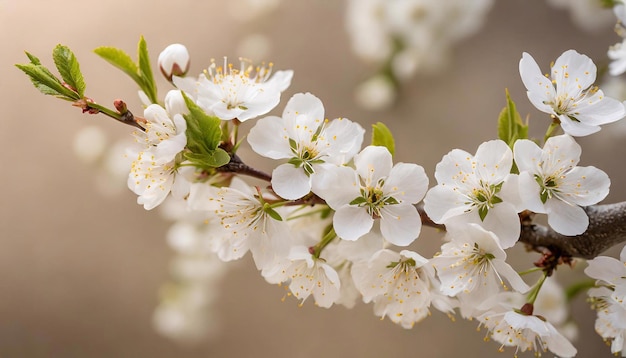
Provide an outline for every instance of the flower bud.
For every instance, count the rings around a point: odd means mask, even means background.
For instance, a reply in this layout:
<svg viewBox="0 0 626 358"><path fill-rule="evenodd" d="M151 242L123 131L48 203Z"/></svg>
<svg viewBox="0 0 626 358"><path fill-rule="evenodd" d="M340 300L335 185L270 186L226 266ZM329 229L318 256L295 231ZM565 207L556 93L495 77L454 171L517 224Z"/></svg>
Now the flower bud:
<svg viewBox="0 0 626 358"><path fill-rule="evenodd" d="M188 71L190 63L190 57L188 51L184 45L180 44L171 44L164 49L158 56L158 65L163 75L170 81L172 80L172 76L184 76Z"/></svg>

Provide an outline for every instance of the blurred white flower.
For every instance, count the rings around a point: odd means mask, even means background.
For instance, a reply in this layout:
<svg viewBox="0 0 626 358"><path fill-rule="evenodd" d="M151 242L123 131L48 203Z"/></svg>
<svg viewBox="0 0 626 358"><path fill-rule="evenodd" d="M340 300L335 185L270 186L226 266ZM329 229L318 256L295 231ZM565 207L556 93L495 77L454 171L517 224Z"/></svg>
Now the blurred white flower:
<svg viewBox="0 0 626 358"><path fill-rule="evenodd" d="M356 102L363 108L369 110L381 110L389 108L394 103L396 96L396 91L395 86L392 80L386 76L382 75L378 75L373 77L372 77L363 82L356 88L355 95Z"/></svg>
<svg viewBox="0 0 626 358"><path fill-rule="evenodd" d="M602 7L602 2L597 0L548 0L548 4L556 8L564 9L570 12L570 16L574 24L586 31L592 32L596 32L611 28L615 22L615 18L610 8Z"/></svg>
<svg viewBox="0 0 626 358"><path fill-rule="evenodd" d="M94 164L102 158L105 154L108 142L104 131L98 126L88 126L81 129L75 136L73 146L75 154L82 160L88 164Z"/></svg>
<svg viewBox="0 0 626 358"><path fill-rule="evenodd" d="M493 0L449 0L445 1L431 0L349 0L346 16L347 29L350 36L353 50L358 56L366 60L381 63L402 49L409 51L415 60L415 69L407 72L436 70L441 68L442 58L446 58L450 47L459 40L471 35L478 30L484 21L485 15L492 6ZM408 75L408 72L395 74L400 78Z"/></svg>

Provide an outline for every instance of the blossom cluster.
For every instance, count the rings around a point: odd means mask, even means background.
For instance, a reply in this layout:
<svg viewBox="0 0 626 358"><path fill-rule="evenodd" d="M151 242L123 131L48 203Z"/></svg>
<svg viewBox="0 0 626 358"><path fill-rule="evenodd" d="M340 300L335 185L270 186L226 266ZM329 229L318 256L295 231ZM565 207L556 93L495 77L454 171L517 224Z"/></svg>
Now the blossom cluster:
<svg viewBox="0 0 626 358"><path fill-rule="evenodd" d="M173 76L174 89L167 94L164 107L151 103L144 112L146 130L135 134L139 148L129 153L135 156L128 183L146 209L152 209L167 199L183 203L189 215L202 216L204 229L195 231L194 238L223 261L238 260L250 252L258 270L268 283L285 284L302 305L311 296L317 306L328 308L338 303L352 308L360 297L364 303L373 302L375 314L408 328L428 317L433 310L477 320L493 340L521 351L550 351L563 357L574 356L577 351L552 323L534 314L534 306L545 277L531 288L507 261L506 249L513 247L520 236L520 212L546 213L550 227L562 235L579 235L587 229L589 219L582 207L598 203L609 194L609 177L598 168L578 166L581 150L574 137L588 135L626 115L624 104L606 96L594 86L596 67L589 58L570 49L553 64L550 79L541 74L531 55L524 53L520 62L520 74L531 102L564 130L562 135L547 134L543 147L524 137L507 142L504 138L483 142L474 155L457 148L446 154L435 168L436 185L429 188L429 179L421 165L399 162L394 164L393 147L380 140L364 146L364 130L358 123L343 117L328 120L322 100L310 93L297 93L289 99L281 115L262 116L274 108L293 77L292 71L271 72L271 67L253 67L244 61L238 70L225 60L222 67L213 62L198 78ZM257 119L247 135L247 143L256 154L278 161L276 168L264 178L269 186L252 186L230 171L210 170L194 162L184 136L194 134L190 118L197 109L237 128L242 122ZM417 206L423 200L423 210L434 223L446 226L446 235L440 252L429 260L410 248L421 232L422 222ZM230 150L231 162L240 143L233 129L219 145Z"/></svg>
<svg viewBox="0 0 626 358"><path fill-rule="evenodd" d="M129 162L127 185L147 211L159 207L177 207L168 239L179 255L173 271L184 283L167 291L177 299L159 307L154 319L162 331L208 330L194 313L209 306L211 298L203 293L211 282L222 275L222 263L238 260L249 254L266 282L285 285L301 305L308 300L325 309L337 304L352 308L359 300L373 304L374 314L409 329L435 311L475 320L487 330L487 337L518 352L533 351L538 355L547 350L561 357L573 357L578 353L564 332L567 320L560 295L556 309L547 304L554 267L545 268L537 282L529 285L507 260L507 251L519 241L522 227L520 219L544 213L552 231L565 236L582 235L590 224L584 207L600 203L609 194L610 180L605 172L593 166L579 166L582 150L575 138L591 135L626 116L626 104L605 95L596 85L597 68L590 58L571 49L562 53L544 76L531 54L522 53L518 71L530 102L549 119L543 142L527 137L527 125L516 119L515 106L507 105L501 124L511 130L479 145L474 154L461 149L450 150L435 167L433 186L421 165L397 161L392 134L383 124L374 125L371 143L365 143L365 128L349 118L327 116L322 100L310 92L293 94L279 115L272 114L295 75L291 70L274 71L273 63L256 65L242 58L238 67L224 59L222 65L213 60L199 76L188 76L190 55L182 44L173 44L162 52L158 59L160 70L173 86L160 104L142 90L145 109L135 122L134 143L125 150ZM625 317L624 305L626 248L618 260L602 256L590 261L585 273L598 282L589 294L598 313L596 329L603 338L612 342L612 353L624 352ZM446 231L439 252L429 259L415 250L412 245L420 236L423 221ZM408 17L438 8L393 1L385 13L395 26L419 26ZM269 175L247 165L236 152L245 144L255 153L278 163ZM436 40L406 38L413 48L431 51ZM624 68L615 54L610 73L621 74ZM476 12L486 11L491 1L475 1ZM383 5L370 1L359 10L370 11ZM625 7L617 5L614 12L622 22ZM380 40L382 46L391 46L388 39L369 38L367 44ZM239 138L240 127L250 125L246 139ZM82 110L91 109L80 92ZM473 28L472 23L458 22L462 29ZM69 98L83 90L70 88ZM31 56L31 66L39 66L39 60ZM257 182L243 179L251 175Z"/></svg>

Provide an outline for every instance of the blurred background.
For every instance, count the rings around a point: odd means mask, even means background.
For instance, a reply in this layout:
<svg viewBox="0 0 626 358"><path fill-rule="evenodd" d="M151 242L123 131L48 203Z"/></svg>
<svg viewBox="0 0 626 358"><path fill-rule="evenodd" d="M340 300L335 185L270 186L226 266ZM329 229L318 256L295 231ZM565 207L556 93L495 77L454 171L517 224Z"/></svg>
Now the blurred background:
<svg viewBox="0 0 626 358"><path fill-rule="evenodd" d="M158 211L145 212L136 202L136 196L123 187L125 182L80 159L74 148L77 134L95 124L112 143L129 138L130 129L102 116L85 115L65 102L41 95L13 64L26 62L25 49L52 67L51 50L60 42L76 53L87 82L87 95L110 107L114 99L122 97L136 114L142 111L133 81L92 53L97 46L116 46L134 56L140 34L146 38L154 65L159 52L171 43L185 43L192 56L190 74L198 74L214 58L243 56L276 64L274 69L294 69L295 76L280 105L271 113L280 114L288 98L296 92L312 92L324 102L327 118L345 117L361 123L369 132L370 124L383 120L395 135L397 147L396 161L416 162L425 168L434 186L434 166L450 150L457 147L474 153L479 144L497 136L496 119L505 102L506 87L523 117L530 115L531 135L542 136L547 124L546 117L529 105L517 69L523 50L532 54L544 71L563 51L573 48L591 57L599 67L607 66L607 47L621 41L613 30L615 19L611 12L584 11L582 16L548 2L519 0L495 1L478 20L475 31L457 39L438 71L417 71L403 80L395 104L381 111L364 108L355 98L356 89L381 67L355 54L346 23L346 1L304 1L136 1L0 0L0 104L0 157L2 161L0 212L0 357L397 357L401 356L448 357L502 357L497 343L483 341L487 331L476 331L477 322L451 319L437 311L409 331L373 315L371 306L360 303L350 310L340 306L327 310L313 306L312 299L300 307L294 298L283 300L285 289L266 284L249 258L229 264L221 281L211 286L212 305L196 317L209 324L206 335L186 344L156 331L154 316L164 285L172 279L170 265L176 254L164 238L170 224ZM614 183L605 202L626 201L626 172L623 168L625 126L613 123L596 135L578 140L584 149L581 165L595 165L608 173ZM610 355L610 351L593 329L594 315L581 295L573 303L572 318L580 325L575 343L581 357ZM426 227L415 248L428 258L437 250L442 235ZM529 268L537 257L518 246L509 252L517 268ZM584 265L560 269L557 276L565 284L577 281ZM269 170L269 164L243 148L245 161ZM161 97L172 87L157 74ZM615 255L619 247L606 254Z"/></svg>

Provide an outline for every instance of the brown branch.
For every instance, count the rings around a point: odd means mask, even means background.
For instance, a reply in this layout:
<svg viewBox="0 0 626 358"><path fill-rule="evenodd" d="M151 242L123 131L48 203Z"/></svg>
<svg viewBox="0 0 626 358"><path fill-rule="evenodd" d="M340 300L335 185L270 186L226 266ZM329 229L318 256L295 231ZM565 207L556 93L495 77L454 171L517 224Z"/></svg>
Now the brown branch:
<svg viewBox="0 0 626 358"><path fill-rule="evenodd" d="M588 206L584 208L589 217L589 227L585 233L575 236L564 236L545 226L532 224L526 216L522 221L521 232L519 241L528 245L533 249L540 252L547 250L551 252L558 252L560 256L565 256L592 259L615 245L626 242L626 201L612 204ZM423 225L445 230L445 226L433 222L427 215L423 209L423 203L417 206Z"/></svg>
<svg viewBox="0 0 626 358"><path fill-rule="evenodd" d="M584 208L589 217L589 226L586 232L580 235L574 236L564 236L547 227L541 225L523 224L519 242L523 242L535 248L544 247L552 250L556 249L573 257L578 257L588 259L592 259L615 245L626 241L626 202L591 206Z"/></svg>

